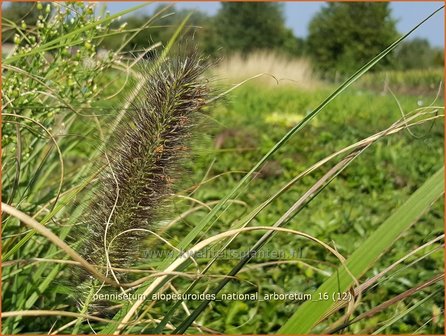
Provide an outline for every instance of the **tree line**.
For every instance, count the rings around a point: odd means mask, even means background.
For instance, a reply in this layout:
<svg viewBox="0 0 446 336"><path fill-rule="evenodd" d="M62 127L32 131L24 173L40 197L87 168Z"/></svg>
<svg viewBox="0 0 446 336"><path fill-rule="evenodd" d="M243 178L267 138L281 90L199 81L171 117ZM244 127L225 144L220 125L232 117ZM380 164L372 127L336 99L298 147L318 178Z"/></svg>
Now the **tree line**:
<svg viewBox="0 0 446 336"><path fill-rule="evenodd" d="M101 47L114 50L136 30L144 26L150 19L150 24L139 32L123 50L138 52L157 42L166 43L183 20L190 15L183 35L187 38L193 38L207 54L213 57L220 57L235 53L245 55L258 50L267 50L293 57L307 57L311 60L316 70L330 78L334 73L345 74L362 65L394 41L400 36L388 2L333 2L325 4L317 14L312 18L308 27L308 35L305 39L295 36L293 32L285 23L283 4L264 2L223 2L216 15L211 16L201 11L180 10L171 5L162 4L151 14L136 14L125 18L126 26L122 34L117 34L104 38ZM376 67L375 71L390 68L403 70L410 69L425 69L443 66L443 50L431 46L427 39L416 38L403 43L399 48ZM19 23L23 21L30 25L37 20L32 9L33 3L13 3L3 11L3 16L10 20ZM13 39L7 31L3 36L4 42ZM124 22L114 22L115 28L119 28Z"/></svg>

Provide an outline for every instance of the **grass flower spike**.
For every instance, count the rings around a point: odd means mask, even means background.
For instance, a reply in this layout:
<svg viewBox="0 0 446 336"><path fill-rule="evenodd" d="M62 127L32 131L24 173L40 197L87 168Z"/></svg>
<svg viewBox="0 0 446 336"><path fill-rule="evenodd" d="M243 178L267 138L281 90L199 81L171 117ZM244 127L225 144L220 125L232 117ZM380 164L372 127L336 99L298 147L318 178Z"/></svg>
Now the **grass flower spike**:
<svg viewBox="0 0 446 336"><path fill-rule="evenodd" d="M138 257L142 242L162 214L163 207L180 170L180 161L186 156L187 144L198 113L205 108L209 91L208 84L203 75L207 68L206 61L195 50L164 60L153 67L144 67L145 75L143 88L136 96L125 118L117 128L111 142L105 162L106 167L101 174L95 194L86 212L84 229L88 230L80 253L92 264L107 267L107 274L112 273L116 280L122 282L126 277L125 273L115 274L111 267L129 267ZM83 293L88 292L89 282L87 274L83 274L80 278Z"/></svg>

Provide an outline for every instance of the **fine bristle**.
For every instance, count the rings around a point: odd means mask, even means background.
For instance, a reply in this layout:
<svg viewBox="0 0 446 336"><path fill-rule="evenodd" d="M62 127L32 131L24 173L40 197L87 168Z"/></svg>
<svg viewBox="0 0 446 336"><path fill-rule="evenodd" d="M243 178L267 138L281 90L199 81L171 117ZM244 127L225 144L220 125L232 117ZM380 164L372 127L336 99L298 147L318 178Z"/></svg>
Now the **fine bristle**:
<svg viewBox="0 0 446 336"><path fill-rule="evenodd" d="M140 229L153 230L156 221L161 219L163 207L168 195L172 193L173 184L179 173L181 159L185 157L187 146L197 115L205 107L209 94L208 82L202 77L207 68L207 63L196 50L178 54L152 67L144 66L145 75L143 88L137 95L126 115L113 134L104 161L105 167L100 176L91 202L86 208L82 228L83 242L80 252L90 263L107 267L104 245L109 247L108 255L110 264L115 267L130 267L137 258L142 242L149 234ZM86 293L85 283L91 283L86 273L78 274L80 291ZM120 281L125 281L127 274L117 272L117 276Z"/></svg>

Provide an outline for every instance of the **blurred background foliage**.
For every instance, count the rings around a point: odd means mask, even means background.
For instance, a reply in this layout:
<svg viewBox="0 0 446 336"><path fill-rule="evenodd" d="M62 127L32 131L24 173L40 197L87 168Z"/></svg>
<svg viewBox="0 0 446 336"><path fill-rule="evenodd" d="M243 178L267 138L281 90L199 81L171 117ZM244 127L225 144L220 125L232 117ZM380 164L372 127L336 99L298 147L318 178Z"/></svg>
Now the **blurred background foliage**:
<svg viewBox="0 0 446 336"><path fill-rule="evenodd" d="M395 18L393 18L389 3L328 3L313 17L309 25L309 32L307 38L296 37L291 29L285 25L283 4L263 2L222 3L216 15L212 16L199 10L176 9L174 4L160 4L151 14L135 13L125 17L126 33L106 36L99 47L112 50L117 48L132 32L151 20L157 21L137 33L123 50L137 52L156 42L167 43L174 30L185 17L191 14L185 34L194 37L206 53L214 57L239 53L245 56L255 51L271 50L289 57L302 57L311 58L315 70L325 78L333 79L338 75L345 75L353 67L359 67L399 37L401 33L397 31ZM416 38L402 43L393 54L372 70L395 69L401 70L438 68L443 66L443 49L431 46L428 40L423 38ZM39 18L34 9L35 4L27 2L10 3L3 11L3 16L19 25L23 22L29 25L35 24ZM13 43L14 33L9 31L3 33L3 42ZM111 27L118 29L122 22L116 21Z"/></svg>

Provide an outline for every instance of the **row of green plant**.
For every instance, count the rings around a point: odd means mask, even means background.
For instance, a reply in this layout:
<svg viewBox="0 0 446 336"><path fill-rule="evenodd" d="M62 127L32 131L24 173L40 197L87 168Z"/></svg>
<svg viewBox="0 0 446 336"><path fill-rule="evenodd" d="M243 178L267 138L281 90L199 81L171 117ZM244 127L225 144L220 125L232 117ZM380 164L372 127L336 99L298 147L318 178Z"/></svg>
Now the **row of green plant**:
<svg viewBox="0 0 446 336"><path fill-rule="evenodd" d="M398 94L421 96L430 96L434 97L438 94L443 95L443 88L444 72L442 68L435 69L411 70L399 71L401 70L387 71L365 75L360 81L358 85L364 88L373 90L385 94L389 94L391 91Z"/></svg>

